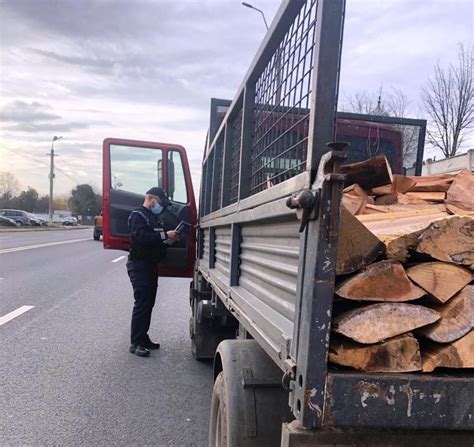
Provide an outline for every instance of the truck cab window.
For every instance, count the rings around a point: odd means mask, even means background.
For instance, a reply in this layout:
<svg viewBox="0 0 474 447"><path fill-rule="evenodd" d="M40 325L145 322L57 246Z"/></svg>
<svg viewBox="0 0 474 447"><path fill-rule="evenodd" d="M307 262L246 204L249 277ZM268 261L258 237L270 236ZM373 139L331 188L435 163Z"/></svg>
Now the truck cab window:
<svg viewBox="0 0 474 447"><path fill-rule="evenodd" d="M162 171L161 167L163 154L161 149L155 149L116 145L110 145L111 174L111 188L143 195L146 190L153 186L162 186Z"/></svg>
<svg viewBox="0 0 474 447"><path fill-rule="evenodd" d="M172 151L168 151L168 166L167 185L166 190L170 199L174 202L183 203L188 203L188 197L182 159L179 152L171 150Z"/></svg>

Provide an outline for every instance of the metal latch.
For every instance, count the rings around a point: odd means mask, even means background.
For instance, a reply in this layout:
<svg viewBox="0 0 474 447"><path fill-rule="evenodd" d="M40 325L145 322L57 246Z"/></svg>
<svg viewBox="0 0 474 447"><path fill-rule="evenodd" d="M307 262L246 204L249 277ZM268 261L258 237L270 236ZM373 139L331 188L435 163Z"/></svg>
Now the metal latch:
<svg viewBox="0 0 474 447"><path fill-rule="evenodd" d="M297 216L300 221L299 233L303 232L307 224L310 219L316 219L319 207L319 192L314 192L307 190L305 190L298 193L294 194L287 199L286 205L291 209L297 209Z"/></svg>

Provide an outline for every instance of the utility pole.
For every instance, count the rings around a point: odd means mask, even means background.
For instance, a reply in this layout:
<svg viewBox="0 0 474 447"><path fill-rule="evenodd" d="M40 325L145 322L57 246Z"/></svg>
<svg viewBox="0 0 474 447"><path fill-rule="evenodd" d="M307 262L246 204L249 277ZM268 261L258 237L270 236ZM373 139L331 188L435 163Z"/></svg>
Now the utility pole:
<svg viewBox="0 0 474 447"><path fill-rule="evenodd" d="M52 151L46 155L50 155L50 169L49 178L50 182L49 199L49 222L51 225L53 218L54 209L53 200L53 184L55 175L54 172L54 157L59 155L54 153L54 142L60 139L62 139L62 135L61 137L54 136L52 140L51 150Z"/></svg>

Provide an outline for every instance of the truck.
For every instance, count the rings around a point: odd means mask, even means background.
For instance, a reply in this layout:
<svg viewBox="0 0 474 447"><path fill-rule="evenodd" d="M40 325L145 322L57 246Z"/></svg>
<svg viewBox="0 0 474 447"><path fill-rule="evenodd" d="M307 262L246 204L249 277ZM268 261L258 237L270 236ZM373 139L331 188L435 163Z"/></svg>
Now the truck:
<svg viewBox="0 0 474 447"><path fill-rule="evenodd" d="M209 445L216 446L402 445L474 445L474 384L472 372L416 374L365 373L332 366L328 361L341 203L345 176L338 171L343 163L384 154L396 173L414 167L416 175L421 175L426 121L340 113L336 111L345 6L344 0L284 0L233 101L211 99L210 124L205 146L198 210L195 199L186 151L181 145L109 138L103 142L103 247L128 250L128 214L142 202L144 191L154 184L165 188L172 204L161 214L165 227L174 228L182 219L196 228L168 249L167 257L158 268L160 276L190 278L190 325L191 351L197 360L213 359L214 384L210 407ZM406 129L416 129L414 150L407 151Z"/></svg>

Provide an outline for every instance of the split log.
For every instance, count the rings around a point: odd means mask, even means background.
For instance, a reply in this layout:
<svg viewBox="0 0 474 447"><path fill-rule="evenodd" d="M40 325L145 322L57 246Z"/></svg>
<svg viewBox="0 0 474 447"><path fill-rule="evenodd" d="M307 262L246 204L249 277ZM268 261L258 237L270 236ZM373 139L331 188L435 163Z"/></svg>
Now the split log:
<svg viewBox="0 0 474 447"><path fill-rule="evenodd" d="M375 205L389 205L397 203L397 198L398 194L393 192L387 194L381 195L376 197L374 201Z"/></svg>
<svg viewBox="0 0 474 447"><path fill-rule="evenodd" d="M439 212L446 214L446 208L444 204L433 204L424 202L421 204L402 204L398 203L390 205L377 205L368 203L365 208L363 214L392 213L411 212L411 215L417 215L425 213L431 214ZM364 218L360 221L364 221L365 217Z"/></svg>
<svg viewBox="0 0 474 447"><path fill-rule="evenodd" d="M471 282L472 278L472 274L464 268L454 264L442 262L428 262L413 266L407 269L407 273L408 277L432 296L438 303L444 303L454 296L458 292Z"/></svg>
<svg viewBox="0 0 474 447"><path fill-rule="evenodd" d="M385 260L368 266L358 273L342 283L336 290L337 295L346 299L364 301L404 302L418 299L427 294L423 289L413 284L407 276L401 263L395 261Z"/></svg>
<svg viewBox="0 0 474 447"><path fill-rule="evenodd" d="M392 183L392 174L390 166L387 160L384 156L380 156L363 161L351 164L341 165L340 172L346 175L345 185L349 186L356 183L364 189L368 189Z"/></svg>
<svg viewBox="0 0 474 447"><path fill-rule="evenodd" d="M467 266L473 268L474 266L474 219L469 217L451 216L444 219L438 220L434 222L426 229L420 235L415 248L416 252L427 254L438 260L445 261Z"/></svg>
<svg viewBox="0 0 474 447"><path fill-rule="evenodd" d="M344 189L344 194L347 194L359 197L362 199L367 200L368 195L367 194L364 189L362 189L358 184L354 184Z"/></svg>
<svg viewBox="0 0 474 447"><path fill-rule="evenodd" d="M462 337L470 331L474 326L474 285L468 285L446 304L433 306L432 308L440 313L441 319L431 325L419 329L419 333L433 341L440 343L447 343L452 342Z"/></svg>
<svg viewBox="0 0 474 447"><path fill-rule="evenodd" d="M444 201L446 197L446 193L444 192L438 192L434 191L436 192L407 192L404 196L409 198L410 199L415 199L422 200L430 202L444 202Z"/></svg>
<svg viewBox="0 0 474 447"><path fill-rule="evenodd" d="M410 188L410 191L415 192L437 192L447 191L454 180L454 176L447 174L446 175L430 176L409 176L408 178L416 182L416 184Z"/></svg>
<svg viewBox="0 0 474 447"><path fill-rule="evenodd" d="M427 201L422 198L417 197L409 196L406 194L398 194L397 197L397 203L404 205L422 205L431 204L431 202Z"/></svg>
<svg viewBox="0 0 474 447"><path fill-rule="evenodd" d="M433 222L437 222L444 219L447 214L436 209L432 210L429 209L418 212L410 212L390 213L374 215L361 215L356 218L363 222L365 226L381 240L386 244L386 258L402 261L406 261L410 252L417 244L419 235ZM449 219L453 217L447 217Z"/></svg>
<svg viewBox="0 0 474 447"><path fill-rule="evenodd" d="M474 368L474 331L470 331L468 334L451 344L443 345L432 343L422 349L423 372L432 372L436 367L457 368Z"/></svg>
<svg viewBox="0 0 474 447"><path fill-rule="evenodd" d="M357 271L362 267L375 261L380 255L384 253L384 244L361 223L348 211L342 205L341 212L339 239L337 255L336 270L336 275L351 273Z"/></svg>
<svg viewBox="0 0 474 447"><path fill-rule="evenodd" d="M416 371L421 370L422 366L421 358L418 341L409 333L407 333L387 340L381 343L370 345L362 345L340 337L332 337L330 345L329 358L331 362L339 365L348 366L367 372L381 372L398 373Z"/></svg>
<svg viewBox="0 0 474 447"><path fill-rule="evenodd" d="M472 211L467 211L456 206L451 204L446 203L445 207L447 211L451 214L460 216L464 216L473 217L474 219L474 210Z"/></svg>
<svg viewBox="0 0 474 447"><path fill-rule="evenodd" d="M474 174L466 170L464 170L458 173L449 189L447 193L446 204L468 212L474 212Z"/></svg>
<svg viewBox="0 0 474 447"><path fill-rule="evenodd" d="M385 213L389 212L385 209L385 207L381 205L377 205L368 203L365 207L363 213L361 214L374 214Z"/></svg>
<svg viewBox="0 0 474 447"><path fill-rule="evenodd" d="M411 190L416 185L416 181L409 177L403 175L399 175L395 174L394 176L393 174L393 186L392 191L395 192L404 194L405 193Z"/></svg>
<svg viewBox="0 0 474 447"><path fill-rule="evenodd" d="M440 314L434 310L423 306L403 303L379 303L351 310L343 313L335 318L333 324L333 331L360 343L370 344L379 342L430 324L436 321L440 318Z"/></svg>
<svg viewBox="0 0 474 447"><path fill-rule="evenodd" d="M392 193L393 191L393 184L387 184L385 185L370 189L368 192L369 195L380 196Z"/></svg>
<svg viewBox="0 0 474 447"><path fill-rule="evenodd" d="M353 215L355 215L363 213L366 203L363 199L357 196L344 193L342 199L342 203L345 208Z"/></svg>
<svg viewBox="0 0 474 447"><path fill-rule="evenodd" d="M416 182L412 179L406 176L395 174L392 177L392 183L374 188L369 191L369 194L377 196L389 194L394 193L405 193L409 191L413 187L416 185Z"/></svg>

